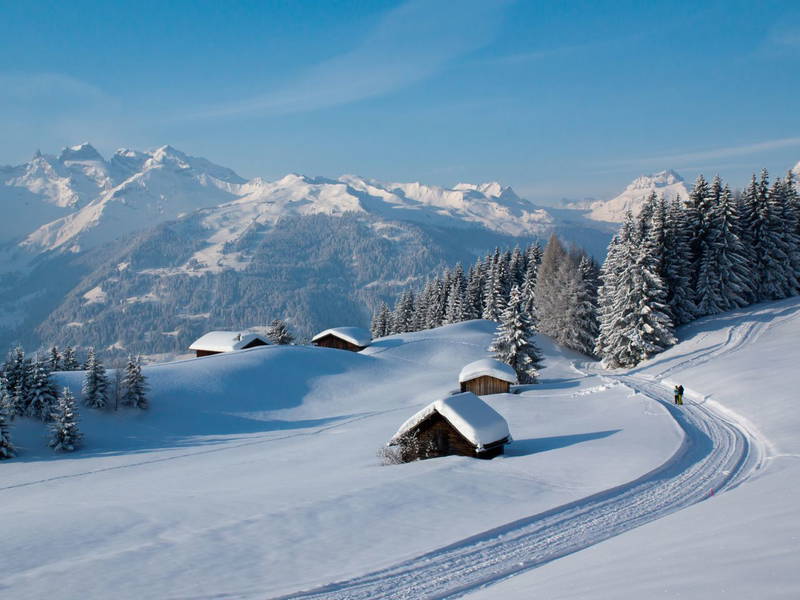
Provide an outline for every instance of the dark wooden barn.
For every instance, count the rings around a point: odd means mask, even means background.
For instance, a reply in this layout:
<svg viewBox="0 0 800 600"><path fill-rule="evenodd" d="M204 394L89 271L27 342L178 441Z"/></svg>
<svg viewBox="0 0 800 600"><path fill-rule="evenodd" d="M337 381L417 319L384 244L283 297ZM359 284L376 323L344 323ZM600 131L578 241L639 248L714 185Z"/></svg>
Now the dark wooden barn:
<svg viewBox="0 0 800 600"><path fill-rule="evenodd" d="M517 375L511 366L494 359L481 359L465 366L459 376L460 388L462 392L470 391L478 395L485 395L501 393L509 393L510 385L518 383Z"/></svg>
<svg viewBox="0 0 800 600"><path fill-rule="evenodd" d="M477 396L469 392L454 395L430 404L405 422L389 442L389 446L396 451L400 462L404 462L450 455L460 455L485 459L489 459L503 453L505 445L511 441L507 423L503 417Z"/></svg>
<svg viewBox="0 0 800 600"><path fill-rule="evenodd" d="M228 331L213 331L204 335L193 343L188 349L195 351L197 357L199 357L251 348L259 346L264 346L269 344L265 337L255 333L247 333Z"/></svg>
<svg viewBox="0 0 800 600"><path fill-rule="evenodd" d="M362 350L371 344L371 337L369 332L362 328L356 327L339 327L325 330L316 335L312 339L312 344L316 346L346 350L357 352Z"/></svg>

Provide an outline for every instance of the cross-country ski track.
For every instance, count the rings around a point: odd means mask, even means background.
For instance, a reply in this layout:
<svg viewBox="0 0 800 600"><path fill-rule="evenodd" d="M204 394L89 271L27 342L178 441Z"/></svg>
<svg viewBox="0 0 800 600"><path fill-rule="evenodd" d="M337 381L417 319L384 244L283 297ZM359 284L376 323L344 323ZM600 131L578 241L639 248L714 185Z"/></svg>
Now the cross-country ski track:
<svg viewBox="0 0 800 600"><path fill-rule="evenodd" d="M362 576L278 597L273 600L303 599L351 600L456 598L593 545L737 486L763 466L769 444L733 413L693 391L688 391L686 404L679 407L673 406L671 384L662 376L689 365L695 365L727 352L734 352L758 338L768 325L757 321L735 325L727 340L708 355L688 356L656 377L641 374L639 368L629 372L604 372L600 375L610 382L616 382L663 405L684 432L684 442L672 457L659 467L633 481L529 517L518 520L400 563ZM796 312L791 310L775 319L796 317Z"/></svg>

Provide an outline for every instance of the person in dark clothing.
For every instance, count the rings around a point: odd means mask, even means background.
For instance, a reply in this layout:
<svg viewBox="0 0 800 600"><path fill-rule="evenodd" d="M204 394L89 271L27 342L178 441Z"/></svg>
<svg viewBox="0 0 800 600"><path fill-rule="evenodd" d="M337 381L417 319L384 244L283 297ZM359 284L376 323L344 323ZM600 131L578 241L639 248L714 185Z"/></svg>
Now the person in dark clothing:
<svg viewBox="0 0 800 600"><path fill-rule="evenodd" d="M674 386L674 404L677 405L679 404L679 400L680 394L678 385Z"/></svg>
<svg viewBox="0 0 800 600"><path fill-rule="evenodd" d="M683 402L684 388L682 385L678 385L676 389L677 389L678 394L677 399L677 404L682 405L683 405Z"/></svg>

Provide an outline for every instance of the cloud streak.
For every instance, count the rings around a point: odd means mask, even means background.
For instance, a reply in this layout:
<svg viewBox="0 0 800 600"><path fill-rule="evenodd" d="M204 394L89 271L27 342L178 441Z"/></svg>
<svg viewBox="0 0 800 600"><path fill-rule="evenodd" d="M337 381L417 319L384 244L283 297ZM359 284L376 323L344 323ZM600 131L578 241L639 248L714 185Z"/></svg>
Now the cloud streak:
<svg viewBox="0 0 800 600"><path fill-rule="evenodd" d="M354 49L317 64L282 87L255 97L208 107L187 115L189 119L233 117L248 115L275 115L305 112L346 104L389 94L429 78L455 59L477 49L490 42L498 31L507 0L460 0L454 3L447 0L412 0L388 12L371 32Z"/></svg>
<svg viewBox="0 0 800 600"><path fill-rule="evenodd" d="M789 137L750 144L725 147L702 151L633 159L623 159L601 163L607 166L636 166L661 165L680 166L677 164L745 156L787 148L800 147L800 137Z"/></svg>

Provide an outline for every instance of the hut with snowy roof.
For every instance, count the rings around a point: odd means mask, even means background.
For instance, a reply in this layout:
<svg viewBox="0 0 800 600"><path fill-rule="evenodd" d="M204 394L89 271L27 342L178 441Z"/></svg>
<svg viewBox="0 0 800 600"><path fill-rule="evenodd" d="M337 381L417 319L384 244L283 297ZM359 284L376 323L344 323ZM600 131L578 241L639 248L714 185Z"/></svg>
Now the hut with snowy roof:
<svg viewBox="0 0 800 600"><path fill-rule="evenodd" d="M464 392L435 401L421 410L405 422L389 442L389 446L397 448L400 461L403 462L449 455L460 455L488 459L503 453L505 445L511 441L508 425L505 419L485 402L471 392Z"/></svg>
<svg viewBox="0 0 800 600"><path fill-rule="evenodd" d="M484 395L500 393L509 393L510 385L518 383L517 375L512 367L496 359L487 358L470 363L463 368L459 375L459 380L461 392L469 391L479 395Z"/></svg>
<svg viewBox="0 0 800 600"><path fill-rule="evenodd" d="M242 350L259 346L270 345L266 338L256 333L247 333L231 331L212 331L204 335L191 344L189 349L195 351L197 357L206 356L221 353Z"/></svg>
<svg viewBox="0 0 800 600"><path fill-rule="evenodd" d="M312 344L316 346L323 347L341 349L356 352L360 351L370 345L371 341L371 334L366 330L359 327L337 327L335 328L327 329L319 333L312 338Z"/></svg>

